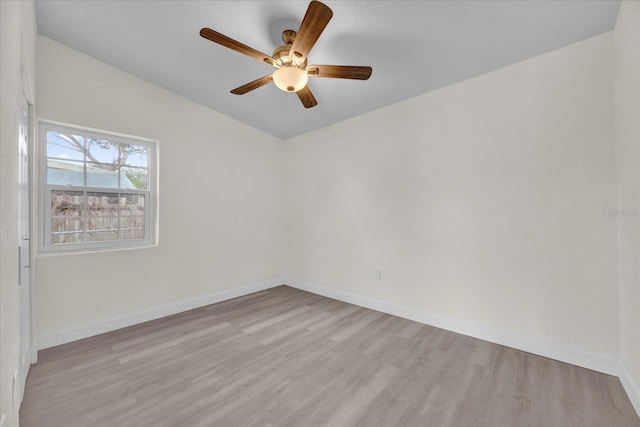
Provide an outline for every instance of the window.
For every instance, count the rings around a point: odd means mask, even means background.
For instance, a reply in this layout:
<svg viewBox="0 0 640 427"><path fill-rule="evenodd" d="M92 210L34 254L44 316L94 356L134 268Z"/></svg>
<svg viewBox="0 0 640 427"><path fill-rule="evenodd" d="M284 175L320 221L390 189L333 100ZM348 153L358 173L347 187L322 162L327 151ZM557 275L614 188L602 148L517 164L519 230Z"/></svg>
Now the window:
<svg viewBox="0 0 640 427"><path fill-rule="evenodd" d="M40 121L39 125L40 179L42 226L41 251L69 251L149 245L155 243L156 201L156 145L153 141Z"/></svg>

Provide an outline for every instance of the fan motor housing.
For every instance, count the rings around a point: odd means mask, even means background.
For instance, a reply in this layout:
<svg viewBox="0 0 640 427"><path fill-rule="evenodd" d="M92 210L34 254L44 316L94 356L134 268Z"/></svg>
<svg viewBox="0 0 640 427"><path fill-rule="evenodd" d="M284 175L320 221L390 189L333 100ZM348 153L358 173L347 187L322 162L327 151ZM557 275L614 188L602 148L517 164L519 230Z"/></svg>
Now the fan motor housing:
<svg viewBox="0 0 640 427"><path fill-rule="evenodd" d="M307 58L301 63L296 63L292 57L290 56L291 52L291 47L297 33L292 30L284 30L282 34L282 39L285 44L276 48L273 52L272 57L281 65L292 64L297 67L302 69L306 68L307 64Z"/></svg>

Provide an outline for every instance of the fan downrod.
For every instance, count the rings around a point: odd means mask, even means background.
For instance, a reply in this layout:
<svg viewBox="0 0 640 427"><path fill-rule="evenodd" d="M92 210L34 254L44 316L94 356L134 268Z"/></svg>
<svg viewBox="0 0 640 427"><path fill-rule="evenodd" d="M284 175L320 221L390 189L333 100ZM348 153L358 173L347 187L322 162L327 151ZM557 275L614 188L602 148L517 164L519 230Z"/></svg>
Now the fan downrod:
<svg viewBox="0 0 640 427"><path fill-rule="evenodd" d="M297 34L294 30L287 29L283 31L282 35L282 39L286 46L287 45L292 45L294 41Z"/></svg>

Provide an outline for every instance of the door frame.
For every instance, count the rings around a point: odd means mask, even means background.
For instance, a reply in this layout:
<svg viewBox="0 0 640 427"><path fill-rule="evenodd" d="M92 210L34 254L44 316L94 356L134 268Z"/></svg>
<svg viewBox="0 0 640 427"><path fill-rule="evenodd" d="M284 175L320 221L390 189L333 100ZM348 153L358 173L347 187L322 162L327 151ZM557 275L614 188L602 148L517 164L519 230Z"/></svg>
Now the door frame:
<svg viewBox="0 0 640 427"><path fill-rule="evenodd" d="M18 264L19 272L18 276L19 296L19 332L18 387L18 395L20 403L24 395L26 380L31 362L31 280L30 276L31 264L31 245L30 238L31 234L30 213L30 197L31 193L30 178L30 144L31 140L30 117L30 108L25 94L21 92L20 104L19 137L18 194Z"/></svg>
<svg viewBox="0 0 640 427"><path fill-rule="evenodd" d="M26 150L28 159L24 175L27 181L25 189L19 188L18 249L20 255L19 266L19 313L18 317L19 327L19 349L17 388L16 402L19 406L23 400L27 376L31 364L37 362L37 345L35 337L34 295L33 263L34 259L32 246L33 238L36 232L33 217L35 197L33 193L35 174L33 160L36 147L35 141L36 127L35 101L33 84L30 71L23 59L21 66L21 78L20 115L23 111L22 103L26 104L27 119L26 124ZM21 230L22 226L26 227L26 235L28 239L28 248L25 252L22 248L24 232ZM23 271L24 264L29 267L25 278ZM18 125L23 126L21 116ZM22 203L22 197L26 197L26 203ZM22 157L19 152L19 162L22 162ZM19 175L23 166L19 165ZM26 208L26 212L21 211ZM26 224L22 225L23 220Z"/></svg>

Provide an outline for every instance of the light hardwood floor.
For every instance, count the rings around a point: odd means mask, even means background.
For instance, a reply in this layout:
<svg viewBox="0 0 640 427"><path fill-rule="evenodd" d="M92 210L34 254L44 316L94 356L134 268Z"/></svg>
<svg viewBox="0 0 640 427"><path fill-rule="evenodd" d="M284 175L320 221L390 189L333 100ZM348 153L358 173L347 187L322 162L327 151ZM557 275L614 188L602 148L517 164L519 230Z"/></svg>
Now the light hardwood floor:
<svg viewBox="0 0 640 427"><path fill-rule="evenodd" d="M184 426L249 427L375 426L500 427L507 426L578 427L640 426L640 421L617 378L283 286L39 352L39 362L31 368L20 414L22 427L177 427Z"/></svg>

